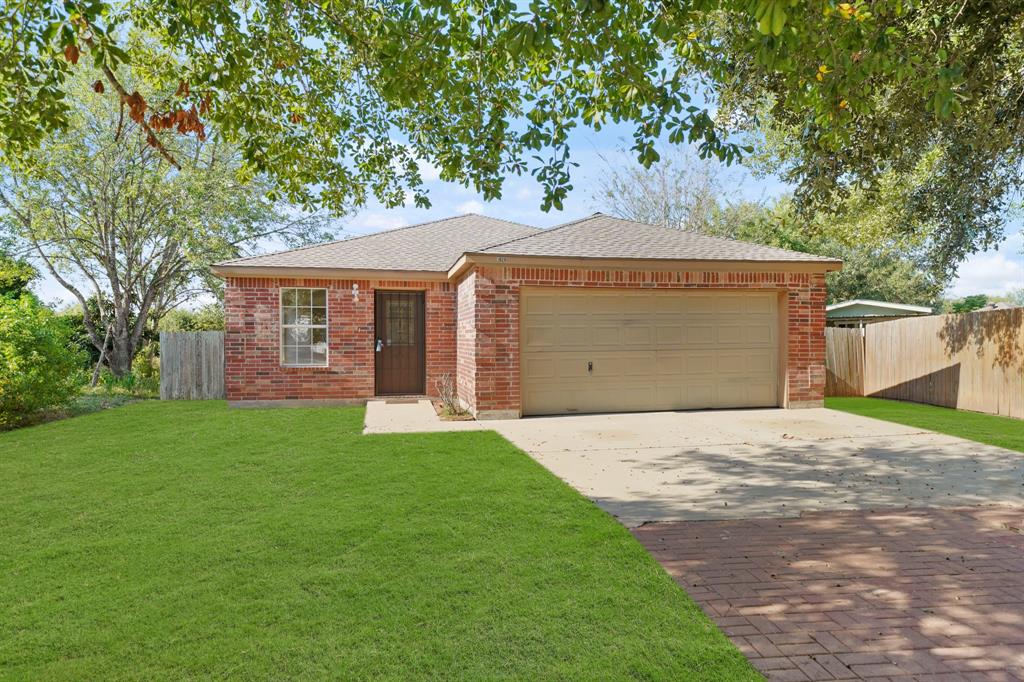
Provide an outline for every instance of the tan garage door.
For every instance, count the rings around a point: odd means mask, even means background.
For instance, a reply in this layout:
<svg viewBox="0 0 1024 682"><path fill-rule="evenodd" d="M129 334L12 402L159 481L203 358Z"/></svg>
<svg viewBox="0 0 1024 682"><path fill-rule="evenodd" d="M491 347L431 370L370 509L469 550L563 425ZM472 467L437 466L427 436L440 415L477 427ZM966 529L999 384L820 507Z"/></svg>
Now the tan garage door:
<svg viewBox="0 0 1024 682"><path fill-rule="evenodd" d="M779 307L777 293L700 290L668 291L523 288L521 292L521 359L523 414L541 414L773 406L778 405Z"/></svg>

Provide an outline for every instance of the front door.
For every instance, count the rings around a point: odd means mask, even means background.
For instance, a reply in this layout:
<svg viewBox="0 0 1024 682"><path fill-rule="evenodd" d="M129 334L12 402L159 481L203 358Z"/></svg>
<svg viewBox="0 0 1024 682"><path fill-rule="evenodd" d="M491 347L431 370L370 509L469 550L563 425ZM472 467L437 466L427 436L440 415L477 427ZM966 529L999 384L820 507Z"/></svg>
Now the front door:
<svg viewBox="0 0 1024 682"><path fill-rule="evenodd" d="M424 293L403 291L377 291L375 298L375 378L377 395L425 395L425 334Z"/></svg>

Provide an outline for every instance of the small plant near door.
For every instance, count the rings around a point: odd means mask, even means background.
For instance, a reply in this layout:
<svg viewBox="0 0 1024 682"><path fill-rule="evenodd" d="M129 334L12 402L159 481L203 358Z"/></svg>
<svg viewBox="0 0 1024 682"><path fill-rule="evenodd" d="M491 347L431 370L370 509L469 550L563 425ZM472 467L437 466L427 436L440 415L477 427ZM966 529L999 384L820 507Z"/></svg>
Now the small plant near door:
<svg viewBox="0 0 1024 682"><path fill-rule="evenodd" d="M444 373L435 379L435 389L439 398L438 411L439 416L451 418L470 418L467 412L460 404L457 391L457 386L454 377L449 373Z"/></svg>

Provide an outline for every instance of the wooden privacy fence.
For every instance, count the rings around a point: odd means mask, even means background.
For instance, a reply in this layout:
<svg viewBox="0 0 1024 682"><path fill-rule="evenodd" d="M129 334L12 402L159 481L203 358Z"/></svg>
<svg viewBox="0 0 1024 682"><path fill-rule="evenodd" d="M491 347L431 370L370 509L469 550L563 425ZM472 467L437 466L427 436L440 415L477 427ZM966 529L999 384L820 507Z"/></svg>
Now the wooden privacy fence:
<svg viewBox="0 0 1024 682"><path fill-rule="evenodd" d="M160 398L164 400L173 399L221 399L225 397L224 371L224 333L217 331L198 332L160 332Z"/></svg>
<svg viewBox="0 0 1024 682"><path fill-rule="evenodd" d="M826 396L863 396L864 380L863 372L864 364L864 339L862 330L858 328L847 328L827 327L826 332Z"/></svg>
<svg viewBox="0 0 1024 682"><path fill-rule="evenodd" d="M862 395L925 403L1024 419L1024 308L1012 309L903 319L866 325L857 350L859 330L832 328L826 329L826 395Z"/></svg>

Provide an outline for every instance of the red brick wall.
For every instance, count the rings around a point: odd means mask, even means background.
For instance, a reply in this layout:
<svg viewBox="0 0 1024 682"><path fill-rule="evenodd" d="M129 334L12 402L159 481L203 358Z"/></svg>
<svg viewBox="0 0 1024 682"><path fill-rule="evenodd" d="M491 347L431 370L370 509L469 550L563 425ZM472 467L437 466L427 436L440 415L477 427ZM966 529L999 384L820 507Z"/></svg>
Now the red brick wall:
<svg viewBox="0 0 1024 682"><path fill-rule="evenodd" d="M374 289L416 289L425 291L426 327L426 376L428 394L434 395L436 378L443 373L456 374L455 286L445 282L252 278L230 277L226 283L224 306L226 322L225 349L225 376L227 399L233 401L303 399L364 399L374 396ZM281 287L315 287L328 289L328 367L282 367L280 360L279 294ZM358 299L353 294L353 284L359 284Z"/></svg>
<svg viewBox="0 0 1024 682"><path fill-rule="evenodd" d="M533 268L498 266L477 268L459 283L459 386L467 392L462 398L474 412L506 416L520 411L519 362L519 286L555 286L649 288L743 288L785 292L786 337L787 349L786 388L787 406L821 405L824 395L825 373L825 281L823 273L747 272L676 272ZM474 319L474 326L463 319L464 311Z"/></svg>

